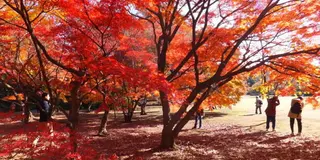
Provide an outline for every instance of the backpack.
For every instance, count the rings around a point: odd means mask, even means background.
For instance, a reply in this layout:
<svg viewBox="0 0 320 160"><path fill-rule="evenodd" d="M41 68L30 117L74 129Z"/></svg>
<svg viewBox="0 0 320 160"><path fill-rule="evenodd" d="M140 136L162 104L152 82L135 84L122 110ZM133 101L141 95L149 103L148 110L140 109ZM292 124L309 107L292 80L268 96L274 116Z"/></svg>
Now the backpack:
<svg viewBox="0 0 320 160"><path fill-rule="evenodd" d="M301 107L302 107L301 103L297 102L295 103L294 103L290 110L292 113L296 114L300 114L302 111Z"/></svg>

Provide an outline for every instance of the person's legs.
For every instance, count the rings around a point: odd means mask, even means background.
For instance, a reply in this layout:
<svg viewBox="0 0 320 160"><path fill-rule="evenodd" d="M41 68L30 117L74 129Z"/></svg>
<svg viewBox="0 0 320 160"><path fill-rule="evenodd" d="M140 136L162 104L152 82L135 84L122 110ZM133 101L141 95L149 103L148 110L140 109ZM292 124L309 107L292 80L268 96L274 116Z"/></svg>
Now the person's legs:
<svg viewBox="0 0 320 160"><path fill-rule="evenodd" d="M140 115L144 115L145 106L143 105L141 105L141 110Z"/></svg>
<svg viewBox="0 0 320 160"><path fill-rule="evenodd" d="M298 134L301 134L302 130L302 120L301 119L297 119L298 125Z"/></svg>
<svg viewBox="0 0 320 160"><path fill-rule="evenodd" d="M275 130L276 122L275 116L273 116L271 117L273 132Z"/></svg>
<svg viewBox="0 0 320 160"><path fill-rule="evenodd" d="M199 116L195 115L195 123L193 128L196 128L197 127L198 117Z"/></svg>
<svg viewBox="0 0 320 160"><path fill-rule="evenodd" d="M256 106L255 114L258 114L258 108L260 107Z"/></svg>
<svg viewBox="0 0 320 160"><path fill-rule="evenodd" d="M48 123L47 121L47 126L49 129L50 136L53 136L53 125L51 121L49 121Z"/></svg>
<svg viewBox="0 0 320 160"><path fill-rule="evenodd" d="M200 114L198 115L199 123L199 130L202 126L202 119Z"/></svg>
<svg viewBox="0 0 320 160"><path fill-rule="evenodd" d="M266 126L266 130L270 129L269 128L270 116L267 116Z"/></svg>
<svg viewBox="0 0 320 160"><path fill-rule="evenodd" d="M294 134L294 121L295 119L294 118L290 118L290 122L291 134Z"/></svg>
<svg viewBox="0 0 320 160"><path fill-rule="evenodd" d="M260 105L259 110L260 114L262 114L261 107Z"/></svg>

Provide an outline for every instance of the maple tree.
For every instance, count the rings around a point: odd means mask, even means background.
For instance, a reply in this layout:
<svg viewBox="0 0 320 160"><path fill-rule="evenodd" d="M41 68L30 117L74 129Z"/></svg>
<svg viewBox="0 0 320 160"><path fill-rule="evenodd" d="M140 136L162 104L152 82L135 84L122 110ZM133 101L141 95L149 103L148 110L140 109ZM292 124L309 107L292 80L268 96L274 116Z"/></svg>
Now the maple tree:
<svg viewBox="0 0 320 160"><path fill-rule="evenodd" d="M131 26L125 25L130 23L132 18L128 16L125 19L126 13L123 2L108 1L94 2L82 0L68 1L14 1L6 0L1 2L1 20L5 26L20 30L29 37L33 45L41 73L40 77L51 97L53 97L54 88L51 83L60 83L60 87L64 87L64 95L70 95L71 105L69 112L65 114L70 124L72 131L70 136L74 140L74 151L77 152L76 131L79 120L79 115L80 101L87 92L93 92L96 87L90 88L87 82L93 79L98 79L104 81L109 75L120 76L129 84L136 86L145 86L145 88L166 90L167 86L163 78L156 73L132 69L120 63L113 57L115 49L119 46L119 41L122 37L122 30ZM69 74L64 80L58 82L51 79L47 74L51 70L47 68L46 63L56 66ZM148 83L148 80L154 80L153 83ZM107 121L103 120L101 126ZM84 12L77 12L80 10Z"/></svg>
<svg viewBox="0 0 320 160"><path fill-rule="evenodd" d="M166 75L168 81L179 86L184 85L185 93L181 98L178 111L171 117L169 117L171 96L160 91L163 114L163 126L161 146L165 148L173 147L175 138L201 104L212 94L226 86L240 75L252 71L260 69L264 66L272 70L283 72L291 71L300 74L308 74L317 75L317 70L304 70L302 66L313 66L311 59L318 59L319 49L319 43L310 43L319 33L319 11L319 1L289 1L271 0L267 1L209 0L200 1L178 0L164 0L145 3L136 3L135 9L141 11L136 13L132 12L135 16L150 23L154 34L154 40L158 62L158 71ZM187 111L186 117L180 117ZM223 98L228 95L222 94ZM180 81L177 79L185 79Z"/></svg>
<svg viewBox="0 0 320 160"><path fill-rule="evenodd" d="M3 44L3 48L6 48L2 52L1 66L6 67L1 72L2 76L1 81L2 86L8 89L9 93L16 97L10 101L13 101L15 98L18 102L17 105L21 107L24 112L25 117L24 122L27 123L29 122L29 118L32 117L30 110L30 105L40 105L37 103L41 98L35 93L46 85L42 82L43 77L39 70L36 55L30 46L30 42L26 36L22 32L16 31L14 35L10 35L10 37L6 39L8 43ZM50 85L52 89L54 97L52 103L54 107L59 101L62 92L62 88L66 86L64 83L64 78L68 76L66 72L49 64L45 66L48 71L46 76L50 78ZM11 46L16 45L15 48Z"/></svg>
<svg viewBox="0 0 320 160"><path fill-rule="evenodd" d="M34 97L35 89L45 88L53 99L51 103L57 106L59 99L70 96L70 109L68 113L60 108L68 119L71 129L69 138L73 139L73 152L78 151L76 131L78 126L80 103L86 97L92 101L101 101L102 105L97 112L105 111L100 125L99 134L106 131L107 118L110 108L123 109L124 117L130 121L138 99L142 95L159 89L163 115L163 125L161 147L166 148L174 147L174 140L198 108L212 106L229 106L237 102L246 91L245 78L258 73L269 74L268 81L264 80L263 87L272 87L280 94L294 93L296 85L315 95L307 101L317 104L319 77L318 63L319 59L319 14L320 6L318 0L298 1L266 0L262 1L222 0L152 0L144 1L136 0L102 1L78 0L32 0L24 1L2 0L0 4L0 30L1 72L10 78L2 80L17 95L20 91L24 93L25 101L20 103L28 104L27 97ZM174 107L178 111L169 116ZM29 109L23 104L27 115Z"/></svg>

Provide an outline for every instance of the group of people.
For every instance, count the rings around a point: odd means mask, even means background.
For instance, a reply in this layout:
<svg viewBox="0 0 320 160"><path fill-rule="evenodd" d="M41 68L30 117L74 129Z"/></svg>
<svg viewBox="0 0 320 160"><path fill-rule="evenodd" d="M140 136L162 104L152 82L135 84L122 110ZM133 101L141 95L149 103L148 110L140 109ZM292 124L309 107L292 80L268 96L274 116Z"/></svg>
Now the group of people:
<svg viewBox="0 0 320 160"><path fill-rule="evenodd" d="M298 125L298 135L301 135L302 130L301 113L304 106L303 97L299 96L296 98L292 99L291 103L291 107L289 111L288 116L290 119L290 120L291 135L294 135L294 124L295 120L297 121ZM265 111L267 117L266 122L266 131L268 131L270 127L270 121L272 124L272 130L275 131L276 121L276 107L280 105L280 102L277 96L274 96L274 97L267 99L267 107ZM258 109L260 112L260 114L262 114L261 109L263 102L260 97L257 96L256 99L256 114L258 114Z"/></svg>

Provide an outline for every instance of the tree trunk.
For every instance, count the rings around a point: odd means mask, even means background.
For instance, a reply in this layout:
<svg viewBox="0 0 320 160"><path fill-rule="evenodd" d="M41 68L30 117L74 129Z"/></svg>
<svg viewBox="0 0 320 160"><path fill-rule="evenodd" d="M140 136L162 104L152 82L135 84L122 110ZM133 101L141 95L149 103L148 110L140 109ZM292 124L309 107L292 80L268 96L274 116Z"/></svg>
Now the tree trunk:
<svg viewBox="0 0 320 160"><path fill-rule="evenodd" d="M107 133L107 128L106 130L107 124L108 115L109 111L104 111L104 114L102 118L99 130L98 135L103 135Z"/></svg>
<svg viewBox="0 0 320 160"><path fill-rule="evenodd" d="M124 113L124 119L125 121L123 122L128 123L132 122L130 116L131 118L130 113L126 113L125 115Z"/></svg>
<svg viewBox="0 0 320 160"><path fill-rule="evenodd" d="M137 101L134 101L132 105L133 105L133 108L128 107L128 112L127 113L123 112L124 117L125 121L125 123L131 123L132 122L132 118L137 105Z"/></svg>
<svg viewBox="0 0 320 160"><path fill-rule="evenodd" d="M80 103L78 94L79 88L80 90L81 83L77 81L72 81L70 85L72 85L72 88L70 93L71 95L71 107L69 111L69 115L68 117L70 124L71 131L70 134L70 142L73 147L73 151L76 152L77 152L78 147L77 138L77 128L79 121L79 113Z"/></svg>
<svg viewBox="0 0 320 160"><path fill-rule="evenodd" d="M124 122L127 123L131 123L132 121L131 122L132 118L132 114L133 114L129 109L127 113L123 112L124 118Z"/></svg>
<svg viewBox="0 0 320 160"><path fill-rule="evenodd" d="M132 105L134 106L132 110L131 111L130 117L129 117L131 122L133 115L138 103L136 102L138 101L133 101L133 104Z"/></svg>
<svg viewBox="0 0 320 160"><path fill-rule="evenodd" d="M187 108L191 101L193 101L197 94L196 93L198 92L192 92L189 96L185 102L181 107L177 113L175 113L171 120L165 125L164 126L162 133L162 137L160 147L164 149L167 149L174 148L174 140L178 135L182 129L187 123L192 115L196 112L199 107L208 95L211 89L212 88L208 88L204 93L202 93L201 97L197 99L197 100L193 106L187 113L187 115L183 118L181 120L181 116L184 111L185 113L186 108Z"/></svg>
<svg viewBox="0 0 320 160"><path fill-rule="evenodd" d="M174 135L172 129L168 127L164 127L163 131L162 129L162 134L160 148L165 149L170 149L174 148L175 143L174 142Z"/></svg>
<svg viewBox="0 0 320 160"><path fill-rule="evenodd" d="M163 116L163 124L164 126L168 124L170 119L170 111L168 99L167 94L161 91L159 91L160 93L160 98L162 106Z"/></svg>
<svg viewBox="0 0 320 160"><path fill-rule="evenodd" d="M93 102L91 102L88 107L88 112L91 112L91 107L93 106Z"/></svg>
<svg viewBox="0 0 320 160"><path fill-rule="evenodd" d="M23 123L27 124L28 122L29 124L30 118L31 114L30 116L30 111L29 107L27 103L26 102L23 106L23 114L24 116Z"/></svg>
<svg viewBox="0 0 320 160"><path fill-rule="evenodd" d="M69 120L71 123L71 128L74 129L76 128L79 122L79 114L80 102L78 98L78 92L81 85L81 83L76 81L72 81L74 82L71 82L72 87L71 94L71 107L69 113Z"/></svg>

